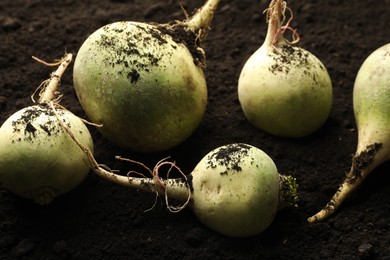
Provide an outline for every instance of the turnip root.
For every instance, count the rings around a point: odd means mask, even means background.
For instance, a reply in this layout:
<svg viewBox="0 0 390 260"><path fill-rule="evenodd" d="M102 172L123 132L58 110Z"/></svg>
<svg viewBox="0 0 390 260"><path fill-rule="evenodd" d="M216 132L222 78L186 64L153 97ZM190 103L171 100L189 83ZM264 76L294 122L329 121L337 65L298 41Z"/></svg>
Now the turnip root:
<svg viewBox="0 0 390 260"><path fill-rule="evenodd" d="M72 59L72 54L66 54L59 67L49 80L44 82L40 87L43 87L38 104L21 109L9 117L2 125L0 129L0 182L4 187L18 195L35 201L40 204L46 204L50 202L57 196L73 189L84 179L90 170L88 161L86 156L63 129L63 123L71 130L81 143L93 151L92 139L88 130L81 119L57 104L60 98L56 89L59 84L61 76Z"/></svg>
<svg viewBox="0 0 390 260"><path fill-rule="evenodd" d="M80 146L89 156L93 171L98 175L112 182L129 187L165 195L168 208L174 212L180 211L188 204L200 221L210 228L224 235L235 237L244 237L259 234L271 224L278 210L286 206L296 206L297 202L296 183L294 177L280 175L272 159L260 149L247 144L236 143L219 147L208 153L197 165L190 175L184 175L174 163L163 161L159 162L153 170L148 170L154 178L123 176L116 174L104 167L97 164L91 153L84 147ZM159 177L159 171L165 164L179 171L184 177L172 179ZM168 197L184 204L180 207L174 207L169 204ZM122 158L118 159L127 160Z"/></svg>
<svg viewBox="0 0 390 260"><path fill-rule="evenodd" d="M318 222L324 220L336 211L340 206L354 191L358 189L368 175L377 167L386 161L390 160L390 43L373 52L364 62L359 70L355 81L353 93L353 103L355 116L358 132L358 144L355 154L352 159L352 166L345 179L328 204L319 212L307 220L310 222Z"/></svg>
<svg viewBox="0 0 390 260"><path fill-rule="evenodd" d="M130 21L121 21L106 25L96 31L88 37L79 50L74 65L74 84L77 95L81 104L91 121L103 125L99 130L108 140L123 148L141 152L153 152L166 150L179 144L189 137L195 130L203 118L207 103L207 89L205 77L202 70L205 65L205 55L201 44L208 31L214 12L220 0L208 0L204 6L198 10L194 16L184 21L177 21L167 24L145 23Z"/></svg>
<svg viewBox="0 0 390 260"><path fill-rule="evenodd" d="M286 137L302 137L312 133L321 127L329 116L332 103L332 86L330 77L325 67L318 58L309 52L299 47L292 45L299 41L299 35L289 27L292 17L287 21L286 25L282 25L286 17L285 11L291 11L283 0L272 0L269 7L266 11L267 15L268 29L264 43L246 62L240 74L238 85L238 95L240 104L247 119L257 128L277 136ZM293 41L289 42L283 35L288 29L293 31Z"/></svg>

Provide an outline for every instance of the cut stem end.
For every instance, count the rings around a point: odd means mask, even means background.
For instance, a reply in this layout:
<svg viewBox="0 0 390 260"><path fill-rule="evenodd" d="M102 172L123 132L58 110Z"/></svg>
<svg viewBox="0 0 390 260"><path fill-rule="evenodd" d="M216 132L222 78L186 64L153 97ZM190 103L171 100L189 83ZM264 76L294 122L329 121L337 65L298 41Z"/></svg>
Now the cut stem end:
<svg viewBox="0 0 390 260"><path fill-rule="evenodd" d="M296 182L296 178L292 177L293 176L280 175L280 198L279 209L285 208L288 207L298 207L298 199L297 190L298 186Z"/></svg>

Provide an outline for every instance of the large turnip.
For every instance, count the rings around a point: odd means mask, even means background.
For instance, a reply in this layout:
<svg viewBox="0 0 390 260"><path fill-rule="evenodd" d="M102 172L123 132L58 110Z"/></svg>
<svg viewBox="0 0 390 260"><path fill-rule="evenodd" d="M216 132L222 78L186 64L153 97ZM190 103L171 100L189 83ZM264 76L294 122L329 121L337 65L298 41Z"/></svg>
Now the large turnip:
<svg viewBox="0 0 390 260"><path fill-rule="evenodd" d="M203 118L207 102L207 91L206 80L202 70L205 65L205 56L202 47L202 42L208 31L210 23L219 0L209 0L191 18L166 24L146 23L131 21L121 21L106 25L99 29L89 36L78 51L74 66L74 83L77 95L81 104L91 121L104 125L99 129L104 136L117 145L124 148L142 152L152 152L166 150L179 144L189 137L195 130Z"/></svg>

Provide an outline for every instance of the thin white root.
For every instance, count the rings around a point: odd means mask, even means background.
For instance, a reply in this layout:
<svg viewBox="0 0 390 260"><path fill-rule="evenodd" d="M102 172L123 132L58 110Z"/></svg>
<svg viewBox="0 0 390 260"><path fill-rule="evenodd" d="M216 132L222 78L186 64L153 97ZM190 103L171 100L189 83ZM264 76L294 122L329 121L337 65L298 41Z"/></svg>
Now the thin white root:
<svg viewBox="0 0 390 260"><path fill-rule="evenodd" d="M118 184L124 186L154 193L164 195L167 207L171 212L178 212L183 209L189 204L191 197L191 191L189 186L187 177L174 162L164 161L168 158L161 159L156 165L152 171L149 167L140 162L118 156L115 157L116 159L137 164L146 169L152 176L152 178L147 178L142 174L135 171L129 171L126 177L116 174L108 167L104 165L98 164L89 148L80 143L69 128L65 124L61 119L59 114L57 113L54 102L49 103L59 122L63 128L72 139L82 150L87 156L90 163L90 166L93 172L99 176L107 180ZM168 172L167 179L162 179L158 177L160 168L165 165L169 165L171 166ZM182 179L169 179L169 174L172 168L176 168L183 177ZM180 201L184 201L183 205L177 207L170 205L168 198L174 198ZM131 177L129 173L135 173L145 177L143 178Z"/></svg>
<svg viewBox="0 0 390 260"><path fill-rule="evenodd" d="M82 118L80 118L84 124L93 126L99 128L103 127L103 124L99 124L91 122Z"/></svg>
<svg viewBox="0 0 390 260"><path fill-rule="evenodd" d="M47 83L51 80L49 79L42 81L41 83L35 90L31 96L30 96L33 103L36 103L35 96L39 91L39 96L41 96L42 95L44 90L45 90Z"/></svg>
<svg viewBox="0 0 390 260"><path fill-rule="evenodd" d="M188 13L182 4L178 1L177 1L184 15L186 20L190 19L189 18L189 14Z"/></svg>
<svg viewBox="0 0 390 260"><path fill-rule="evenodd" d="M77 116L84 124L89 125L96 127L101 127L104 125L102 124L97 124L84 119L78 116ZM66 108L57 102L57 100L54 100L53 102L55 107L58 108L65 110L67 110Z"/></svg>
<svg viewBox="0 0 390 260"><path fill-rule="evenodd" d="M62 63L64 58L63 58L56 62L50 63L36 57L37 56L32 56L32 58L40 63L41 63L47 66L58 66Z"/></svg>
<svg viewBox="0 0 390 260"><path fill-rule="evenodd" d="M157 203L159 195L159 194L156 190L155 194L156 194L154 203L151 208L144 210L144 213L148 212L152 210L153 210Z"/></svg>
<svg viewBox="0 0 390 260"><path fill-rule="evenodd" d="M55 104L52 100L49 104L53 111L58 121L62 127L72 139L87 155L92 168L94 168L99 167L99 166L91 152L87 147L80 143L71 130L65 124L56 110L55 105Z"/></svg>

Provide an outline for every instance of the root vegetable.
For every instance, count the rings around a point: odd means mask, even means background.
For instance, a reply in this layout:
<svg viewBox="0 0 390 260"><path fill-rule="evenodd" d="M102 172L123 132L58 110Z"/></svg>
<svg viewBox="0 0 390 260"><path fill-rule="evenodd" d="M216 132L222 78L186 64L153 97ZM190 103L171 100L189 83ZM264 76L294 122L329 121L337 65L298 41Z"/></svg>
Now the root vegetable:
<svg viewBox="0 0 390 260"><path fill-rule="evenodd" d="M332 86L330 77L325 67L318 58L311 53L293 44L299 41L299 35L288 26L292 18L288 20L286 24L282 25L286 17L285 11L291 11L282 0L272 0L267 11L268 29L264 44L246 61L240 75L238 85L238 95L240 104L247 119L257 128L277 136L288 137L302 137L312 133L321 127L329 116L332 103ZM294 42L290 42L282 35L289 30L293 31Z"/></svg>
<svg viewBox="0 0 390 260"><path fill-rule="evenodd" d="M72 55L68 54L62 61L56 72L52 74L52 78L41 85L44 89L38 104L21 109L9 117L2 125L0 129L0 183L5 187L19 196L31 199L40 204L46 204L50 202L57 196L73 189L85 178L90 169L86 156L64 130L61 124L65 124L83 144L92 151L93 147L92 139L88 130L81 119L58 105L59 97L56 89L59 84L61 76L72 59Z"/></svg>
<svg viewBox="0 0 390 260"><path fill-rule="evenodd" d="M390 160L390 43L373 52L364 62L359 70L355 81L353 93L353 103L355 116L358 132L358 143L357 148L352 160L352 166L345 179L328 204L319 212L307 220L310 222L318 222L325 219L335 212L346 199L356 190L360 187L366 177L377 167L386 161Z"/></svg>
<svg viewBox="0 0 390 260"><path fill-rule="evenodd" d="M165 196L167 205L170 210L176 212L189 205L200 221L210 228L224 235L235 237L245 237L258 234L265 230L272 222L278 210L286 206L296 206L297 201L296 184L295 179L290 176L280 175L272 159L261 150L251 145L240 143L236 143L219 147L208 153L197 165L190 175L184 175L177 166L173 163L165 161L159 162L153 170L149 170L153 178L123 176L116 174L97 164L91 153L86 148L81 146L89 156L92 168L96 174L112 182L129 187L151 192L156 192ZM166 179L159 177L159 171L165 164L183 174L183 178L169 179L169 171ZM168 197L183 203L183 207L174 207L169 204ZM122 158L118 159L127 160Z"/></svg>
<svg viewBox="0 0 390 260"><path fill-rule="evenodd" d="M202 70L205 65L205 55L201 47L219 0L209 0L189 19L167 24L145 23L130 21L115 22L102 27L89 36L78 51L74 66L74 84L78 98L87 115L92 121L104 125L98 130L110 141L123 148L141 152L153 152L166 150L179 144L189 137L195 130L203 118L207 102L207 89L205 77Z"/></svg>

